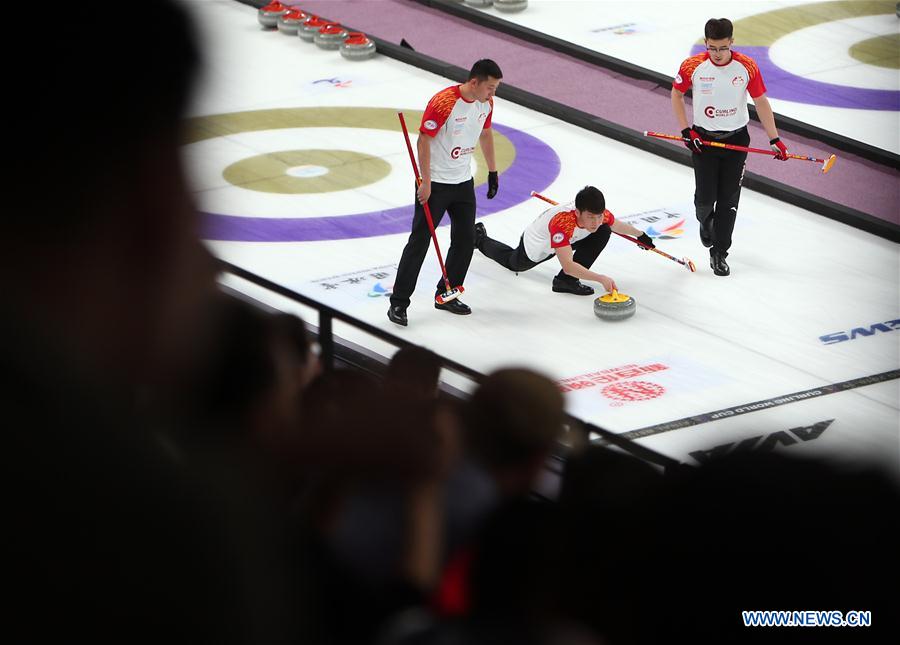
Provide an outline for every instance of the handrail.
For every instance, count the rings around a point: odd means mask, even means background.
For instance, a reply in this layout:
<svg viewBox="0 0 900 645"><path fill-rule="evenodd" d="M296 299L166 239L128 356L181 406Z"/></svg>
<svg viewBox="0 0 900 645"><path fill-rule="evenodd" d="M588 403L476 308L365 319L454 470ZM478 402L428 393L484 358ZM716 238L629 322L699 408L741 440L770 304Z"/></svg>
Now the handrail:
<svg viewBox="0 0 900 645"><path fill-rule="evenodd" d="M318 342L322 350L320 357L326 370L333 369L334 353L334 336L332 320L336 319L346 323L392 345L402 347L416 345L411 342L394 335L366 322L270 280L257 275L248 270L220 258L216 259L221 270L283 297L316 310L319 315ZM570 425L582 428L586 435L596 434L607 444L612 445L638 458L668 469L680 466L680 462L614 433L577 418L567 413L566 417ZM443 367L466 376L478 383L484 381L484 375L475 370L443 356L437 355Z"/></svg>
<svg viewBox="0 0 900 645"><path fill-rule="evenodd" d="M284 297L317 310L320 316L319 343L322 348L333 347L333 334L331 324L332 319L340 320L369 334L393 345L403 347L416 345L411 342L398 337L375 326L270 280L257 275L243 268L219 258L217 263L227 272ZM479 372L445 357L440 357L444 367L464 375L477 382L483 380L483 375ZM333 361L333 353L320 356L324 364ZM323 365L330 370L332 365Z"/></svg>

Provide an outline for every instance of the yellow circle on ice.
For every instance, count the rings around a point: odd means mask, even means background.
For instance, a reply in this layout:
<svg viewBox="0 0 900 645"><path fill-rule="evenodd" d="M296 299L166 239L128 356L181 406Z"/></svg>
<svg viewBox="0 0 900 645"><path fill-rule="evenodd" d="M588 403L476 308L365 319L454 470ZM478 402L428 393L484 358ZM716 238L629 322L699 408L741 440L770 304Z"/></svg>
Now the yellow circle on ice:
<svg viewBox="0 0 900 645"><path fill-rule="evenodd" d="M398 162L411 179L411 169L405 159L406 151L401 132L396 109L386 108L330 106L326 107L280 108L194 117L187 119L184 143L188 144L220 137L228 137L239 133L294 128L345 128L386 130L396 133ZM291 194L314 193L357 188L377 180L354 181L351 171L344 172L322 163L303 162L287 168L276 158L282 154L277 152L250 158L232 165L225 177L230 183L246 188L265 192ZM495 130L494 141L497 169L501 174L511 166L516 156L516 149L506 136ZM487 164L479 145L474 154L478 169L474 177L476 186L487 182ZM414 136L422 111L411 110L403 112ZM359 168L380 179L381 164L360 161ZM347 136L355 142L359 136L358 132L349 132ZM314 172L312 167L327 168L328 172ZM291 153L334 152L330 151L290 151ZM305 166L311 167L306 175L302 170ZM332 181L331 188L323 188ZM376 158L360 154L372 160ZM349 155L350 151L340 151Z"/></svg>
<svg viewBox="0 0 900 645"><path fill-rule="evenodd" d="M391 165L383 159L357 152L344 150L289 150L268 153L243 159L226 167L222 174L230 184L246 189L268 193L289 194L302 194L321 193L358 188L379 181L391 173Z"/></svg>
<svg viewBox="0 0 900 645"><path fill-rule="evenodd" d="M867 64L892 69L900 69L900 33L884 36L880 36L861 41L853 45L848 52L855 59Z"/></svg>

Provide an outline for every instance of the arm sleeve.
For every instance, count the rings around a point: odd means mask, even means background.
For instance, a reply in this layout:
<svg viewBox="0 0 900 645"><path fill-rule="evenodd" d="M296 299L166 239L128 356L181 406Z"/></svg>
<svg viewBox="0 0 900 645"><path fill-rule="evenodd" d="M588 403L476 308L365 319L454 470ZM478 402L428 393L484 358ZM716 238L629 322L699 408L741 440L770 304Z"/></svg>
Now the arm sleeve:
<svg viewBox="0 0 900 645"><path fill-rule="evenodd" d="M555 218L549 222L548 227L550 238L550 246L554 249L570 245L570 235L561 227L557 225Z"/></svg>
<svg viewBox="0 0 900 645"><path fill-rule="evenodd" d="M754 64L748 66L749 80L747 88L748 92L752 98L757 98L766 92L766 88L759 68Z"/></svg>
<svg viewBox="0 0 900 645"><path fill-rule="evenodd" d="M455 103L455 98L451 96L446 96L446 92L441 92L434 96L429 102L423 115L419 131L424 134L434 138L446 122L452 110Z"/></svg>
<svg viewBox="0 0 900 645"><path fill-rule="evenodd" d="M692 68L688 65L688 59L682 63L673 81L673 87L683 93L685 93L691 88L692 84L691 78L692 76L693 70L696 66Z"/></svg>
<svg viewBox="0 0 900 645"><path fill-rule="evenodd" d="M604 210L604 225L611 225L615 223L616 219L614 215L608 210Z"/></svg>
<svg viewBox="0 0 900 645"><path fill-rule="evenodd" d="M493 98L490 98L489 101L490 107L490 111L487 117L483 126L484 130L491 128L492 122L492 117L494 109L494 105Z"/></svg>

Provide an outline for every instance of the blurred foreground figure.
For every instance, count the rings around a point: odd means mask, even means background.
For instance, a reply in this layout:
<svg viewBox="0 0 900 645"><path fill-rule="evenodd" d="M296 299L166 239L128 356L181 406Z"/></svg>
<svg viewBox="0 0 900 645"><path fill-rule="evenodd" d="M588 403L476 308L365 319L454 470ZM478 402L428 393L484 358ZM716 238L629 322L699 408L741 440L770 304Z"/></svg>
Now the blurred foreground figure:
<svg viewBox="0 0 900 645"><path fill-rule="evenodd" d="M0 317L0 401L3 412L4 508L7 541L4 582L14 593L5 606L4 624L31 642L276 642L282 638L276 615L279 593L269 593L268 565L253 561L257 535L229 518L233 505L212 479L188 470L134 411L140 393L163 389L198 357L211 322L206 318L213 290L213 263L198 239L199 218L192 206L179 158L181 118L198 65L198 52L186 18L172 1L147 2L132 20L95 2L67 11L66 27L51 39L3 40L4 55L19 104L5 143L10 162L4 192L7 203L0 258L3 287Z"/></svg>

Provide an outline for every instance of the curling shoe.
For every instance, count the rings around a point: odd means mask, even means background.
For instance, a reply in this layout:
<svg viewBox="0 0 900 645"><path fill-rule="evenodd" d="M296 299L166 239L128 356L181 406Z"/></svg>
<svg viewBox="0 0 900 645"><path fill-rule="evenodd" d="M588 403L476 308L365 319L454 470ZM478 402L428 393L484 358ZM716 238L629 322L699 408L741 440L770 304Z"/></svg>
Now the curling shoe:
<svg viewBox="0 0 900 645"><path fill-rule="evenodd" d="M712 216L708 216L700 225L699 229L701 242L704 247L709 248L713 246L714 226L714 222Z"/></svg>
<svg viewBox="0 0 900 645"><path fill-rule="evenodd" d="M441 304L435 301L434 306L437 309L451 312L451 313L459 315L467 315L471 314L471 309L457 298L448 302Z"/></svg>
<svg viewBox="0 0 900 645"><path fill-rule="evenodd" d="M388 310L387 315L390 321L401 326L407 326L408 324L406 309L398 305L397 306L391 305Z"/></svg>
<svg viewBox="0 0 900 645"><path fill-rule="evenodd" d="M710 249L710 265L716 276L726 276L730 275L730 269L725 260L729 253L715 250L716 249Z"/></svg>
<svg viewBox="0 0 900 645"><path fill-rule="evenodd" d="M485 226L480 222L475 224L475 248L481 251L484 240L487 236Z"/></svg>
<svg viewBox="0 0 900 645"><path fill-rule="evenodd" d="M576 295L583 296L594 295L594 290L592 287L585 285L576 279L560 279L558 276L553 278L552 289L553 292L562 293L570 293Z"/></svg>

